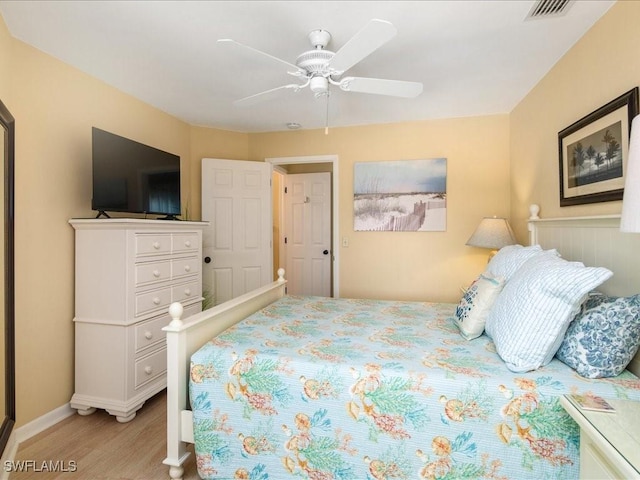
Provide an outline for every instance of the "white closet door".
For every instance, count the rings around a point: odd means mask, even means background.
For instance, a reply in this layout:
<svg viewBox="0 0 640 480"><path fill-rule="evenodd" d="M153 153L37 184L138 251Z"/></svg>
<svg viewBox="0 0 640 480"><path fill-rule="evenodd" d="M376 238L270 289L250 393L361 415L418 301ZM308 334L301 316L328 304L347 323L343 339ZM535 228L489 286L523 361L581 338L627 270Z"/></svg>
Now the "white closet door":
<svg viewBox="0 0 640 480"><path fill-rule="evenodd" d="M332 260L331 243L331 181L329 172L305 174L291 174L286 176L285 213L286 261L287 293L297 295L331 296L331 264Z"/></svg>

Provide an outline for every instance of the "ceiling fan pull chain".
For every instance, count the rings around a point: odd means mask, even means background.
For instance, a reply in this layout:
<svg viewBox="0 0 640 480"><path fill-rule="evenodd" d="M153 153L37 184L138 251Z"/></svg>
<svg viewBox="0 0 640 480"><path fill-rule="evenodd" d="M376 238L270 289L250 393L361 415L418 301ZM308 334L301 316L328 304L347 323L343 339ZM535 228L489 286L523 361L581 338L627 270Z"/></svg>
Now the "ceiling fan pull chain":
<svg viewBox="0 0 640 480"><path fill-rule="evenodd" d="M326 95L326 110L325 129L325 135L328 135L329 131L329 102L330 92L331 91L327 90Z"/></svg>

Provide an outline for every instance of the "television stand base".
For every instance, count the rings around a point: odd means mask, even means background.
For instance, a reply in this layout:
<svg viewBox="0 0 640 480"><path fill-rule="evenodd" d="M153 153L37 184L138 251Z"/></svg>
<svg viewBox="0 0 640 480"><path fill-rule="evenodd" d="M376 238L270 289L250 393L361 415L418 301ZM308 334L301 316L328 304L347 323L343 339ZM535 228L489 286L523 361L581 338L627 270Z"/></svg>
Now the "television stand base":
<svg viewBox="0 0 640 480"><path fill-rule="evenodd" d="M95 218L101 218L103 215L106 218L111 218L105 211L101 210L97 212L98 213Z"/></svg>

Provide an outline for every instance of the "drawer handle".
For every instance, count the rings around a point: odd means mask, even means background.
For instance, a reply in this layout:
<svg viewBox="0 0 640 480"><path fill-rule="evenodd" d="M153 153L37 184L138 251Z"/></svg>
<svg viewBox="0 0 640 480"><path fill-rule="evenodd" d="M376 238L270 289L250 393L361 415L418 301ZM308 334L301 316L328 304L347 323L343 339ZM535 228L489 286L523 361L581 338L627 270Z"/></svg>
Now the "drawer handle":
<svg viewBox="0 0 640 480"><path fill-rule="evenodd" d="M157 250L158 249L160 248L160 243L156 241L157 242L154 242L152 246L153 246L153 248Z"/></svg>
<svg viewBox="0 0 640 480"><path fill-rule="evenodd" d="M145 374L150 375L152 374L153 370L151 366L146 366L144 369Z"/></svg>
<svg viewBox="0 0 640 480"><path fill-rule="evenodd" d="M161 277L160 276L160 272L158 270L154 270L153 272L153 276L157 278Z"/></svg>
<svg viewBox="0 0 640 480"><path fill-rule="evenodd" d="M151 340L153 337L153 335L151 331L146 331L144 335L147 340Z"/></svg>
<svg viewBox="0 0 640 480"><path fill-rule="evenodd" d="M159 305L161 302L160 298L156 297L154 297L153 300L152 300L155 305Z"/></svg>
<svg viewBox="0 0 640 480"><path fill-rule="evenodd" d="M187 287L184 291L184 292L186 296L190 296L191 294L191 290L188 288Z"/></svg>
<svg viewBox="0 0 640 480"><path fill-rule="evenodd" d="M184 269L186 273L187 272L190 272L191 268L190 265L185 265Z"/></svg>
<svg viewBox="0 0 640 480"><path fill-rule="evenodd" d="M184 243L185 247L191 247L191 242L188 240L187 239Z"/></svg>

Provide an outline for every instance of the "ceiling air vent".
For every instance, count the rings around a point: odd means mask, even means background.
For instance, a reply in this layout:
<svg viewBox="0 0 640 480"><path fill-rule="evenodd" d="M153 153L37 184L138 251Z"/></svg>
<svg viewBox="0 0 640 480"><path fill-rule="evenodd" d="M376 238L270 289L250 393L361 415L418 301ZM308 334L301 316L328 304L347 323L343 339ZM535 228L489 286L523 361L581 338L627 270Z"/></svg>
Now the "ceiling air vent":
<svg viewBox="0 0 640 480"><path fill-rule="evenodd" d="M534 4L526 18L526 20L561 16L565 14L574 0L537 0Z"/></svg>

